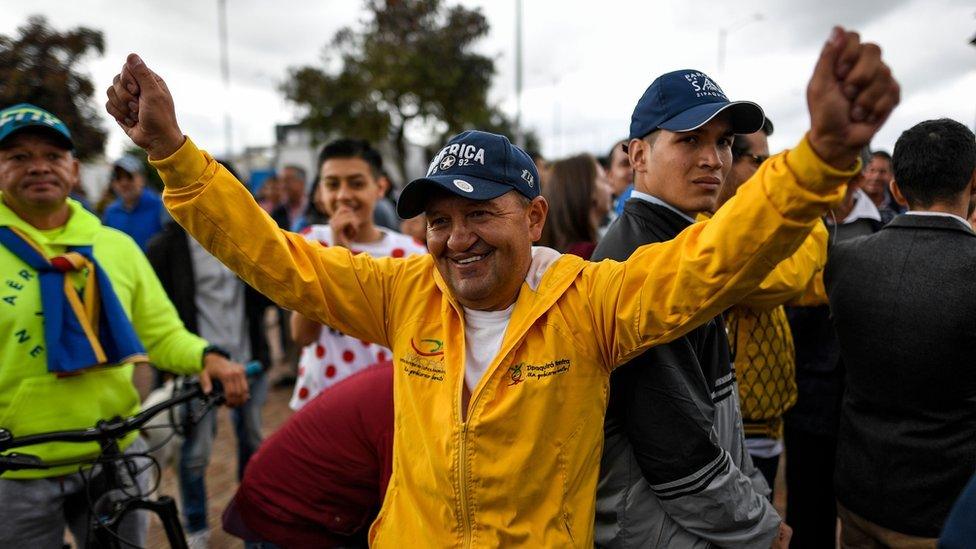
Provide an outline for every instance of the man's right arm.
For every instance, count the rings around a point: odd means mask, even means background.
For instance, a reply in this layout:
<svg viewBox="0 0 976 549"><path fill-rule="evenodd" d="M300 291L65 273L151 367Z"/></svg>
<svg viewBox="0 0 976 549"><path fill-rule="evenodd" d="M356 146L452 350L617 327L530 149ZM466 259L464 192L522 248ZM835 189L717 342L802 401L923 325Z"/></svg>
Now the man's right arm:
<svg viewBox="0 0 976 549"><path fill-rule="evenodd" d="M298 312L316 322L328 325L357 338L389 346L385 322L391 276L397 268L394 261L384 258L375 260L364 254L354 256L348 250L337 247L323 247L297 234L282 230L254 200L247 189L222 166L187 138L176 152L162 160L151 160L166 185L164 201L175 219L208 250L248 283L282 307Z"/></svg>

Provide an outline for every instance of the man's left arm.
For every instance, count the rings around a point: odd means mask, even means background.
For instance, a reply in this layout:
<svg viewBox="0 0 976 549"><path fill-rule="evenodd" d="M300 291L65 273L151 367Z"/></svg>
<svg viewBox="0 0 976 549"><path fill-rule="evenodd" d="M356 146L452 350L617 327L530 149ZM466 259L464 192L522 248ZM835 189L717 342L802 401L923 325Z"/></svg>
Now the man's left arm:
<svg viewBox="0 0 976 549"><path fill-rule="evenodd" d="M828 235L825 225L820 220L795 253L778 264L774 270L766 277L756 290L745 297L739 304L748 307L758 309L769 309L796 300L806 293L816 275L822 271L826 263Z"/></svg>
<svg viewBox="0 0 976 549"><path fill-rule="evenodd" d="M651 346L674 340L741 301L782 261L794 253L807 237L827 207L844 196L843 184L858 170L856 162L848 171L833 168L818 156L805 137L798 146L767 161L708 222L692 224L672 240L640 247L624 262L605 261L587 266L585 277L589 282L595 332L607 345L604 351L609 365L621 364Z"/></svg>

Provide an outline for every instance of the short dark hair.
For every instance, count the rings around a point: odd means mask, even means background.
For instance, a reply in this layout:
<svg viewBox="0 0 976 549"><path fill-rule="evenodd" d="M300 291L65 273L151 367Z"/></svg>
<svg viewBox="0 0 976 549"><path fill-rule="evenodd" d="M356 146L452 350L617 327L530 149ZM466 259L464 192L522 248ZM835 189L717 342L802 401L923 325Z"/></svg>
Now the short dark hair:
<svg viewBox="0 0 976 549"><path fill-rule="evenodd" d="M333 141L325 145L320 152L318 156L318 170L321 171L321 167L327 160L335 158L357 158L366 162L370 167L374 178L378 178L384 174L382 157L378 151L372 147L368 141L357 139L342 138Z"/></svg>
<svg viewBox="0 0 976 549"><path fill-rule="evenodd" d="M947 118L924 121L903 132L896 142L892 164L894 178L899 188L911 206L929 207L935 203L951 202L957 199L971 181L976 167L976 137L965 125Z"/></svg>
<svg viewBox="0 0 976 549"><path fill-rule="evenodd" d="M733 158L737 159L745 155L750 153L750 152L742 136L743 134L734 135L731 147ZM765 118L761 130L767 137L773 134L774 128L772 122L767 118Z"/></svg>

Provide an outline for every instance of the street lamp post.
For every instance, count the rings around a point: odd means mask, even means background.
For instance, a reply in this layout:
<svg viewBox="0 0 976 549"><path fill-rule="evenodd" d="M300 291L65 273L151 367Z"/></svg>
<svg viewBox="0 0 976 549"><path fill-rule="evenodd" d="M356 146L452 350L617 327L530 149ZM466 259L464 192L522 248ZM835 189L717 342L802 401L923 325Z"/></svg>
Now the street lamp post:
<svg viewBox="0 0 976 549"><path fill-rule="evenodd" d="M229 57L228 52L227 22L226 7L226 0L218 0L218 31L220 50L220 61L222 78L225 90L228 95L224 108L225 156L230 159L232 151L232 126L229 97L230 85Z"/></svg>
<svg viewBox="0 0 976 549"><path fill-rule="evenodd" d="M717 71L719 74L724 73L727 44L727 39L730 32L741 29L751 23L763 20L763 15L760 13L755 13L746 18L740 19L727 26L719 28L718 35Z"/></svg>
<svg viewBox="0 0 976 549"><path fill-rule="evenodd" d="M522 29L522 0L516 0L516 25L515 36L516 40L515 49L515 83L516 101L515 128L515 134L516 144L520 147L525 147L525 142L521 119L522 111L523 66Z"/></svg>

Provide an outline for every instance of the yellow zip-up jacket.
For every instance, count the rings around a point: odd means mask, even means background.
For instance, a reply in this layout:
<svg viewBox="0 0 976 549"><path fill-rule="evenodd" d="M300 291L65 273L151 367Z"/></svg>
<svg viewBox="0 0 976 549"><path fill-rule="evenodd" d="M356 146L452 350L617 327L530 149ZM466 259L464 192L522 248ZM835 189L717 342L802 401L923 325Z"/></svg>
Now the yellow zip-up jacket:
<svg viewBox="0 0 976 549"><path fill-rule="evenodd" d="M828 206L843 197L843 183L857 171L838 171L819 160L805 139L794 150L772 158L709 223L697 223L671 241L639 248L628 261L591 263L567 254L557 260L537 279L527 281L521 289L499 352L471 395L466 414L460 412L465 363L464 313L445 285L430 255L400 259L354 256L345 249L320 247L293 233L281 231L228 172L189 140L172 156L154 163L167 186L164 199L176 219L201 243L249 283L282 305L356 337L392 348L394 364L395 431L393 471L383 507L369 534L376 547L592 546L595 498L610 370L650 346L676 338L725 309L753 290L775 265L795 251Z"/></svg>

